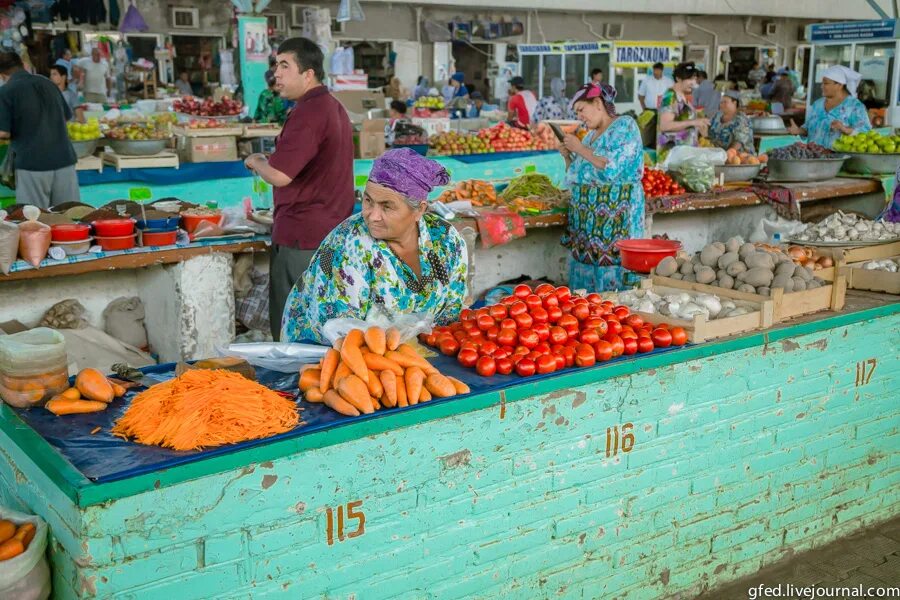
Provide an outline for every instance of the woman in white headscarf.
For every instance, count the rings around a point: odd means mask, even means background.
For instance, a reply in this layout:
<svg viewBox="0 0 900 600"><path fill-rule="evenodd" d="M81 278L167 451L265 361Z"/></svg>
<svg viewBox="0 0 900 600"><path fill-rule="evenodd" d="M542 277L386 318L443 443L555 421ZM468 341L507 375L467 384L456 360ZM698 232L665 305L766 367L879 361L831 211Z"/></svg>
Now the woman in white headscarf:
<svg viewBox="0 0 900 600"><path fill-rule="evenodd" d="M860 74L844 66L832 66L823 71L822 84L823 97L814 102L807 112L806 119L803 127L798 127L792 120L790 130L792 134L807 136L807 142L816 143L831 149L836 140L843 135L852 135L859 132L871 130L871 126L865 106L855 97L857 86L861 78Z"/></svg>
<svg viewBox="0 0 900 600"><path fill-rule="evenodd" d="M569 102L565 95L565 81L560 78L553 78L551 81L551 95L542 97L539 101L532 116L532 123L536 124L544 120L575 119L569 108Z"/></svg>

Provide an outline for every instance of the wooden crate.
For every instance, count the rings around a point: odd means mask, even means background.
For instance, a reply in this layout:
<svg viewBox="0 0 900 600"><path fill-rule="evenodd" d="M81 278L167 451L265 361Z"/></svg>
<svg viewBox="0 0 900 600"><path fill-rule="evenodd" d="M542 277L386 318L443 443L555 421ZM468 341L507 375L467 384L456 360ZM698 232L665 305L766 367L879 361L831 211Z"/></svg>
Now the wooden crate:
<svg viewBox="0 0 900 600"><path fill-rule="evenodd" d="M780 288L773 289L771 297L764 296L692 282L688 282L659 276L654 274L652 278L654 284L709 293L725 297L759 303L771 299L774 305L774 322L787 321L795 317L826 310L840 311L844 307L847 284L846 278L839 270L832 282L817 289L786 293Z"/></svg>
<svg viewBox="0 0 900 600"><path fill-rule="evenodd" d="M709 320L702 316L696 316L690 321L660 314L631 311L646 321L655 324L666 323L672 326L682 327L687 331L689 342L698 343L746 332L768 329L774 324L774 303L770 298L761 301L740 299L755 306L757 310L740 316ZM675 293L686 291L701 293L710 293L700 288L710 287L690 282L674 281L684 285L676 287L661 283L666 278L656 277L652 279L644 279L641 283L641 289L651 290L660 295ZM715 293L721 298L738 299Z"/></svg>
<svg viewBox="0 0 900 600"><path fill-rule="evenodd" d="M819 254L833 257L836 260L840 260L846 263L854 263L861 262L873 259L881 259L890 257L900 255L900 241L877 245L851 247L853 246L839 247L815 247Z"/></svg>
<svg viewBox="0 0 900 600"><path fill-rule="evenodd" d="M91 155L77 160L76 167L76 171L80 171L95 170L102 173L103 167L103 162L101 158L95 155Z"/></svg>
<svg viewBox="0 0 900 600"><path fill-rule="evenodd" d="M900 272L896 273L885 271L864 269L862 266L867 260L849 264L841 268L846 279L848 288L900 295ZM900 260L900 254L881 258L891 258L895 260Z"/></svg>
<svg viewBox="0 0 900 600"><path fill-rule="evenodd" d="M109 164L115 167L118 173L123 169L134 168L179 168L180 165L178 157L175 153L169 151L165 151L151 156L133 156L119 155L113 152L102 152L102 159L105 164Z"/></svg>
<svg viewBox="0 0 900 600"><path fill-rule="evenodd" d="M209 137L232 136L241 136L243 132L243 128L239 127L208 128L200 129L195 129L183 127L173 127L172 132L175 136L190 137Z"/></svg>
<svg viewBox="0 0 900 600"><path fill-rule="evenodd" d="M281 132L282 128L280 127L276 128L256 127L249 125L245 125L241 137L246 138L273 137L277 137Z"/></svg>

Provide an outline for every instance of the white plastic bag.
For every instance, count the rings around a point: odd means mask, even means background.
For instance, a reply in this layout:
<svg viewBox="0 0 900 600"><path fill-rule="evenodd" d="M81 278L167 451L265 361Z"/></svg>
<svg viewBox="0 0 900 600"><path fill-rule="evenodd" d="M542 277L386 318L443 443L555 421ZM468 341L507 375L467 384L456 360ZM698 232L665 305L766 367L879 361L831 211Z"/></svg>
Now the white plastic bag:
<svg viewBox="0 0 900 600"><path fill-rule="evenodd" d="M353 329L360 329L364 330L374 326L378 326L387 329L393 327L399 330L402 342L404 342L416 337L419 333L430 332L434 326L433 314L425 313L419 313L388 315L377 307L369 312L365 321L354 319L332 319L326 322L322 329L322 334L332 345L338 338L346 336Z"/></svg>
<svg viewBox="0 0 900 600"><path fill-rule="evenodd" d="M231 344L226 348L220 350L220 354L244 359L248 361L251 365L285 373L293 373L298 371L302 365L316 362L324 356L328 348L324 346L295 343L260 342L262 343L241 343Z"/></svg>
<svg viewBox="0 0 900 600"><path fill-rule="evenodd" d="M0 562L0 598L22 600L44 600L50 596L51 590L50 570L46 557L47 535L48 529L46 524L40 517L20 513L0 506L0 518L11 521L17 525L30 522L36 526L36 534L26 550L20 555L8 560Z"/></svg>
<svg viewBox="0 0 900 600"><path fill-rule="evenodd" d="M807 226L803 222L785 219L777 215L774 220L764 218L759 221L749 237L749 241L755 243L767 243L771 244L776 242L775 237L776 233L780 235L780 241L784 242L795 235L803 232Z"/></svg>
<svg viewBox="0 0 900 600"><path fill-rule="evenodd" d="M724 165L727 159L727 155L725 150L718 148L704 148L689 146L676 146L669 151L664 161L659 165L663 170L668 171L677 169L681 164L689 161L698 160L705 162L711 165Z"/></svg>

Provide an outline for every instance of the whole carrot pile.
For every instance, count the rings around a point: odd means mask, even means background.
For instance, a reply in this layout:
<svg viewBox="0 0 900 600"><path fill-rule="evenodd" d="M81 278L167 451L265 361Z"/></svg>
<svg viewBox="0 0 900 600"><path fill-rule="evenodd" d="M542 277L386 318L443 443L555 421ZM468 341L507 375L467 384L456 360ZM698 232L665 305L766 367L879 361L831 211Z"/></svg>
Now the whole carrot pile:
<svg viewBox="0 0 900 600"><path fill-rule="evenodd" d="M169 381L155 385L135 397L124 415L114 426L111 433L126 439L132 438L141 444L162 446L178 450L192 450L264 438L291 430L298 425L299 417L296 403L263 386L236 373L223 370L191 370Z"/></svg>

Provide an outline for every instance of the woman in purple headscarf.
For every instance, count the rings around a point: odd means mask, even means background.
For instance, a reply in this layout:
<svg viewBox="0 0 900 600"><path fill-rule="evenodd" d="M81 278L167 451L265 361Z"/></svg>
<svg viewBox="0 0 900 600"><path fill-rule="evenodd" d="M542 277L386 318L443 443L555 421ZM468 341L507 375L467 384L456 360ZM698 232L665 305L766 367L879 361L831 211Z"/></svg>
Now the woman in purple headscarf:
<svg viewBox="0 0 900 600"><path fill-rule="evenodd" d="M615 103L616 90L608 84L587 83L573 95L571 107L589 131L582 141L572 134L565 136L561 152L567 164L566 182L572 195L568 210L567 228L562 243L570 250L569 271L569 287L594 292L624 288L624 271L615 241L643 237L645 212L643 188L641 182L643 171L643 148L640 131L635 120L627 116L617 117Z"/></svg>
<svg viewBox="0 0 900 600"><path fill-rule="evenodd" d="M350 318L364 320L373 308L388 313L431 313L438 324L447 324L457 319L466 295L467 252L464 240L451 225L436 215L426 212L428 195L434 187L449 183L449 175L441 165L405 148L388 151L374 162L365 190L361 213L351 216L332 231L324 240L313 257L310 266L291 291L283 315L281 340L287 342L305 340L327 343L321 332L322 326L332 318Z"/></svg>

